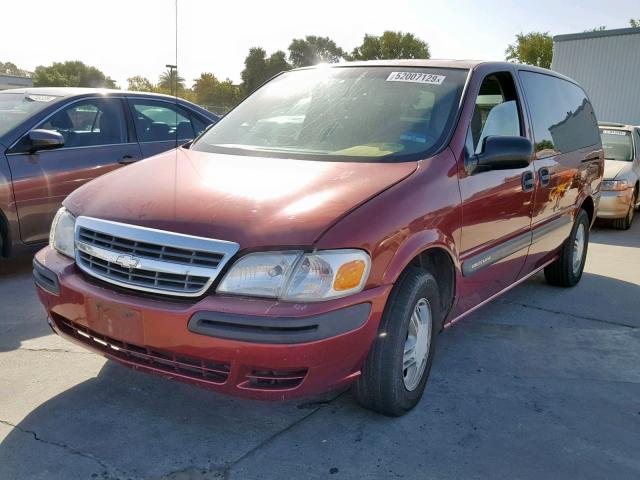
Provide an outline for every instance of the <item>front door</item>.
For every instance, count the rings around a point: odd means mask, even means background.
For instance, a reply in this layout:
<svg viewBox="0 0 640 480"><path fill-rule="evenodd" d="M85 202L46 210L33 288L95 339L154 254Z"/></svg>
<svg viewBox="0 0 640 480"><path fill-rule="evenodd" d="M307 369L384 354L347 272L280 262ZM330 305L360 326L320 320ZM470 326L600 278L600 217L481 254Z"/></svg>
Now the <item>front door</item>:
<svg viewBox="0 0 640 480"><path fill-rule="evenodd" d="M533 167L529 167L471 173L460 167L459 180L462 201L461 258L463 276L459 286L459 300L454 315L462 314L499 292L514 282L524 264L530 242L530 226L534 186ZM467 133L466 158L482 151L484 139L489 136L525 136L526 124L522 112L522 105L511 72L489 74L482 82L476 101L474 114Z"/></svg>
<svg viewBox="0 0 640 480"><path fill-rule="evenodd" d="M58 131L66 141L62 148L29 153L30 144L27 133L7 155L11 170L21 238L24 243L35 243L47 240L52 219L64 198L86 182L123 165L142 158L139 145L128 140L129 134L125 119L122 98L88 98L72 102L52 114L34 128Z"/></svg>

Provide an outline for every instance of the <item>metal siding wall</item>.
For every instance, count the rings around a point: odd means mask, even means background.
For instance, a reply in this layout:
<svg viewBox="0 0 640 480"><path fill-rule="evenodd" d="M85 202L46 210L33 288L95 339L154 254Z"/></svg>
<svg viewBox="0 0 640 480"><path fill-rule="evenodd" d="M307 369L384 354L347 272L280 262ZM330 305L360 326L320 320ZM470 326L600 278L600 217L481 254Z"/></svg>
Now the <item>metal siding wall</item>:
<svg viewBox="0 0 640 480"><path fill-rule="evenodd" d="M634 34L558 41L554 43L552 69L576 80L585 89L593 104L598 120L640 125L640 33Z"/></svg>

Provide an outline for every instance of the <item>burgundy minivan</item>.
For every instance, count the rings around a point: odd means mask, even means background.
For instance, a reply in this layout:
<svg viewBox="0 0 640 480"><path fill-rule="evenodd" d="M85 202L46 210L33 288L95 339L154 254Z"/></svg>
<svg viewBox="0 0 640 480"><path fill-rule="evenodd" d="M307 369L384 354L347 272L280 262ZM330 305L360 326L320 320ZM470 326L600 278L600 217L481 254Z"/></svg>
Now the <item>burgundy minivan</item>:
<svg viewBox="0 0 640 480"><path fill-rule="evenodd" d="M34 276L51 325L58 334L131 367L211 387L226 393L264 399L288 399L353 385L360 404L384 414L401 415L420 400L432 363L438 332L542 269L551 285L574 286L582 275L603 172L603 153L595 115L586 94L574 81L547 70L514 64L423 60L367 62L293 70L272 79L191 144L98 178L67 197L52 225L50 245L35 255Z"/></svg>

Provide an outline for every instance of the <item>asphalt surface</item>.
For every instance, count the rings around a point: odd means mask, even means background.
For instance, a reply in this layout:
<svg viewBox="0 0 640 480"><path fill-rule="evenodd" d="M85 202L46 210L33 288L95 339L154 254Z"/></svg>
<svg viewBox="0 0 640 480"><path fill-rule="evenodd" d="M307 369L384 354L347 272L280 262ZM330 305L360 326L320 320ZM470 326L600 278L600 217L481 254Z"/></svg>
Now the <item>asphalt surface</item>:
<svg viewBox="0 0 640 480"><path fill-rule="evenodd" d="M124 368L52 336L33 289L29 255L0 264L0 479L151 479L198 480L216 478L243 479L353 478L516 479L640 479L640 221L627 233L598 228L592 235L586 270L581 283L571 290L549 287L540 274L443 333L425 397L414 411L400 419L385 418L357 407L349 391L323 402L263 403L232 398Z"/></svg>

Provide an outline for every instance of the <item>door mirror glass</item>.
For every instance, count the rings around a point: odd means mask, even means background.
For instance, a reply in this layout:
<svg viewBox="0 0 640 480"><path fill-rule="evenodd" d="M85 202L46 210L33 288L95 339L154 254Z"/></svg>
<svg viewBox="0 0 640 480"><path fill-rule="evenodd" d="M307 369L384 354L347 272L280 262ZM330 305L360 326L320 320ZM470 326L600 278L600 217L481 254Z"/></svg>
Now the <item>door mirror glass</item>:
<svg viewBox="0 0 640 480"><path fill-rule="evenodd" d="M48 150L62 147L65 143L64 137L58 132L51 130L39 129L35 129L30 131L28 135L31 147L31 152L42 150Z"/></svg>
<svg viewBox="0 0 640 480"><path fill-rule="evenodd" d="M489 170L499 170L525 168L530 164L533 153L533 146L530 140L526 138L518 136L490 136L484 138L481 152L472 156L469 163L469 169L471 173L476 173Z"/></svg>

